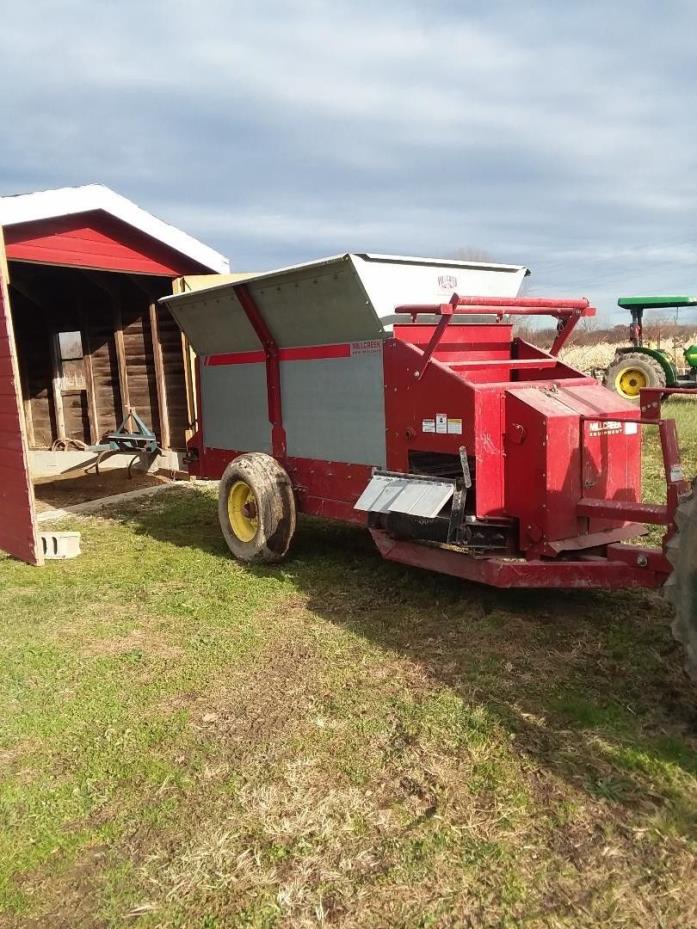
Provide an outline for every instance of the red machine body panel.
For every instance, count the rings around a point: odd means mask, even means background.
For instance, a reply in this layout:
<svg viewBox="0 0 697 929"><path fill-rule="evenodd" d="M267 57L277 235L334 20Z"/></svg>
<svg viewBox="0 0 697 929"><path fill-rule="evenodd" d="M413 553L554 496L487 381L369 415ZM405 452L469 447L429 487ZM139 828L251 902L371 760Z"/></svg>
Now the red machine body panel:
<svg viewBox="0 0 697 929"><path fill-rule="evenodd" d="M367 520L366 513L354 510L354 504L370 480L373 469L368 466L299 458L287 458L282 462L291 479L296 496L297 510L303 514L365 525ZM203 478L219 480L228 464L243 452L232 450L202 447L197 461L193 462L189 469L191 473ZM199 437L198 433L190 443L191 449Z"/></svg>
<svg viewBox="0 0 697 929"><path fill-rule="evenodd" d="M466 362L486 362L486 367L471 370L467 379L474 383L487 381L492 364L497 360L507 361L511 358L512 324L484 325L472 324L467 326L451 326L443 336L433 354L434 358L448 365ZM402 325L396 324L393 330L395 339L414 345L423 352L431 340L435 327L427 324Z"/></svg>
<svg viewBox="0 0 697 929"><path fill-rule="evenodd" d="M543 389L533 386L508 390L505 395L506 425L504 448L506 463L506 513L519 519L520 544L522 549L534 551L543 548L546 543L566 540L575 545L577 537L622 525L622 522L587 518L577 515L577 503L583 496L635 501L640 498L641 453L639 430L635 423L638 413L621 408L617 412L618 420L611 423L598 423L581 419L587 415L596 415L597 399L604 400L605 389L592 382L582 387ZM613 400L609 399L607 412L612 415Z"/></svg>

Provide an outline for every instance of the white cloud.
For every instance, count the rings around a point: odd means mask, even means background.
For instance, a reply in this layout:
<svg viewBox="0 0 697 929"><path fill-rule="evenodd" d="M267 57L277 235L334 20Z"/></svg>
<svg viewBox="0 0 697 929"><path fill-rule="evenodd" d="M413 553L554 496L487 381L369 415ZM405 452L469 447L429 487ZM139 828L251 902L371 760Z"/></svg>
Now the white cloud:
<svg viewBox="0 0 697 929"><path fill-rule="evenodd" d="M678 280L696 290L693 212L697 131L690 119L697 77L692 48L697 9L687 0L658 7L647 0L580 4L492 2L479 8L458 2L370 4L364 0L265 2L214 0L95 4L80 0L36 0L5 12L0 40L0 69L6 93L0 103L5 134L0 160L0 181L6 191L101 180L229 253L237 266L261 267L351 248L444 254L464 245L481 247L498 258L532 264L538 287L609 294L612 287L634 290L634 281L672 291Z"/></svg>

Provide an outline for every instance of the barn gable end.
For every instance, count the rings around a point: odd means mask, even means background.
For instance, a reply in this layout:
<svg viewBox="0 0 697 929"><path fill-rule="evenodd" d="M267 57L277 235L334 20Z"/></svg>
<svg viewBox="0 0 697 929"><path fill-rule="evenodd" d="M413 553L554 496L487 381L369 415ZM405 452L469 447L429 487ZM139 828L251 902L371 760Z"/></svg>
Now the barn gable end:
<svg viewBox="0 0 697 929"><path fill-rule="evenodd" d="M101 211L84 213L17 224L5 228L5 242L8 259L55 265L68 266L173 277L183 273L201 273L206 270L204 266L123 222Z"/></svg>
<svg viewBox="0 0 697 929"><path fill-rule="evenodd" d="M7 245L0 316L0 548L30 563L39 564L43 559L36 527L32 478L40 477L32 461L53 475L94 464L107 438L134 410L154 432L162 453L154 466L178 471L194 414L192 359L187 341L159 298L172 291L173 280L183 276L227 272L230 264L224 256L100 184L0 198L0 246Z"/></svg>

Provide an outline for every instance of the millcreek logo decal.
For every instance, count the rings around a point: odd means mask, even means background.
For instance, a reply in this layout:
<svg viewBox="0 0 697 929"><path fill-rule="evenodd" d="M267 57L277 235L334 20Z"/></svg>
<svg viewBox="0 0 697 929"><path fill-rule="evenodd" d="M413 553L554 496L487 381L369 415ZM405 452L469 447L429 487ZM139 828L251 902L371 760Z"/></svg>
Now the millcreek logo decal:
<svg viewBox="0 0 697 929"><path fill-rule="evenodd" d="M438 284L441 289L446 290L454 290L457 285L457 279L455 276L446 274L438 276Z"/></svg>

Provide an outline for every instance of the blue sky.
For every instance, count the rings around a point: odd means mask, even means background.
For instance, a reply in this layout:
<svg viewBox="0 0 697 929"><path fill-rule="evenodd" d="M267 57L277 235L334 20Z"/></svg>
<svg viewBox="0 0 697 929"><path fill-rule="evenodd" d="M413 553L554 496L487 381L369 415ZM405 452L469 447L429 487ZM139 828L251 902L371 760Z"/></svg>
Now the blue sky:
<svg viewBox="0 0 697 929"><path fill-rule="evenodd" d="M697 292L697 55L697 3L690 0L561 3L557 2L344 2L241 2L217 0L99 3L76 0L5 2L0 33L3 143L0 149L0 193L101 181L229 255L236 270L259 270L343 251L377 251L445 257L463 252L531 266L530 292L589 296L607 316L622 292Z"/></svg>

